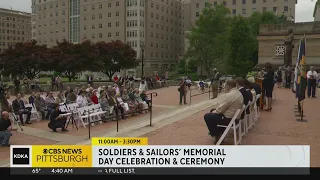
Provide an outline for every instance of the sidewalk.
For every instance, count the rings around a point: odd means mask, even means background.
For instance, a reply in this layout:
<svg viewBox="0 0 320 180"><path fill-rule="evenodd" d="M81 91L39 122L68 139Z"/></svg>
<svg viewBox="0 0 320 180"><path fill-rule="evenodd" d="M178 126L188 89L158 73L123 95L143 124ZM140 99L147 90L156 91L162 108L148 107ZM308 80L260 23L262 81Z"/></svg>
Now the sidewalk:
<svg viewBox="0 0 320 180"><path fill-rule="evenodd" d="M294 105L297 103L291 90L275 88L275 97L273 103L273 108L272 112L261 112L259 121L257 122L255 126L242 141L242 145L311 145L311 167L320 167L320 119L318 113L318 105L320 105L320 99L305 99L305 118L309 122L297 122L294 111ZM199 112L181 120L146 134L142 136L149 137L149 144L154 145L213 145L213 139L208 135L208 131L203 118L205 113L209 112L210 108L206 109L206 110ZM232 144L231 139L227 139L227 144Z"/></svg>

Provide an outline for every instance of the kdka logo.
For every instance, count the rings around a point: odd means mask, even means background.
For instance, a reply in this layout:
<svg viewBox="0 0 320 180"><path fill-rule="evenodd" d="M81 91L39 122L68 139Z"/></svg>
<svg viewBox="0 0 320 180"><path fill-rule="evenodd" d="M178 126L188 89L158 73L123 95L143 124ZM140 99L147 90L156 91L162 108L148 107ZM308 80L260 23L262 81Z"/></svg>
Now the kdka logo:
<svg viewBox="0 0 320 180"><path fill-rule="evenodd" d="M13 151L13 157L12 155L13 160L12 161L13 165L29 165L29 153L30 149L28 148L13 148L12 151L13 149L12 153Z"/></svg>

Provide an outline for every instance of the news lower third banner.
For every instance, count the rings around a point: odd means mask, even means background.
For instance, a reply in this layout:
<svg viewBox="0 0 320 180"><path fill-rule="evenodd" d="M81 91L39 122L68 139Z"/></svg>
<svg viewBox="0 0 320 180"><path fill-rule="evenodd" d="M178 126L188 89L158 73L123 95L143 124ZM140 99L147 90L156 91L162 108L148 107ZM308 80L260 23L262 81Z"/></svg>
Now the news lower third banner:
<svg viewBox="0 0 320 180"><path fill-rule="evenodd" d="M210 168L262 168L295 168L297 167L306 169L310 167L310 145L278 146L178 146L164 145L162 146L148 145L148 138L92 138L92 145L46 145L40 146L36 145L28 146L11 146L11 150L10 165L12 169L17 168L23 168L33 170L32 173L37 172L39 168L46 169L50 169L51 174L60 168L69 168L73 169L80 174L86 172L94 174L93 171L99 173L106 172L106 169L122 169L122 171L114 171L126 174L135 170L142 173L140 174L163 173L167 172L173 175L175 171L180 173L184 169L189 172L195 172L197 168L198 173L203 172L210 171Z"/></svg>

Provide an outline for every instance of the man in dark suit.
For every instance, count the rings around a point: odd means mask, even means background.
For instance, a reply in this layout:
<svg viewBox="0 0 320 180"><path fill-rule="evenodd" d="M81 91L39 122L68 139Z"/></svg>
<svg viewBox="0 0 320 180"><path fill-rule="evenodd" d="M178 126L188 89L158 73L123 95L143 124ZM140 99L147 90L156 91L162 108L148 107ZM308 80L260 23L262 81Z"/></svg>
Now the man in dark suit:
<svg viewBox="0 0 320 180"><path fill-rule="evenodd" d="M239 77L236 80L237 87L241 93L243 97L244 102L244 106L245 105L247 106L250 100L250 99L249 95L247 91L244 87L245 87L245 80L243 78ZM241 119L243 119L245 114L244 115L244 111L241 116Z"/></svg>
<svg viewBox="0 0 320 180"><path fill-rule="evenodd" d="M29 104L35 105L34 104L35 97L35 93L34 90L31 94L31 96L29 98Z"/></svg>
<svg viewBox="0 0 320 180"><path fill-rule="evenodd" d="M23 114L26 114L27 116L27 118L25 124L31 124L30 120L31 114L31 109L29 108L30 109L25 108L25 106L23 100L21 100L21 95L19 92L17 95L17 99L12 102L12 106L15 114L19 115L21 124L24 125L23 118Z"/></svg>

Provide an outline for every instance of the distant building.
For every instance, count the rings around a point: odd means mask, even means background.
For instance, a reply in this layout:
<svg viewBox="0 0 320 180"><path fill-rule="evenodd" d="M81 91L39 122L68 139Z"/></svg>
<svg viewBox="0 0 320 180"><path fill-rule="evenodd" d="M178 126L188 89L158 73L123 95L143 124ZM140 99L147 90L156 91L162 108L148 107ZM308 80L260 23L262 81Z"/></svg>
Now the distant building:
<svg viewBox="0 0 320 180"><path fill-rule="evenodd" d="M31 14L29 13L18 11L0 8L0 53L5 51L9 46L13 45L18 42L23 42L30 41L31 39Z"/></svg>
<svg viewBox="0 0 320 180"><path fill-rule="evenodd" d="M315 5L313 16L314 17L314 21L320 21L320 0L317 0L316 4Z"/></svg>
<svg viewBox="0 0 320 180"><path fill-rule="evenodd" d="M181 0L108 0L49 0L32 0L32 38L37 40L40 44L46 44L50 47L58 41L65 39L73 43L79 43L85 40L89 40L93 42L118 40L130 44L133 49L137 51L137 58L141 60L142 54L141 45L145 45L144 55L145 65L145 75L151 75L156 70L163 73L167 69L178 61L179 57L184 51L184 40L182 4ZM123 74L133 73L131 69Z"/></svg>

